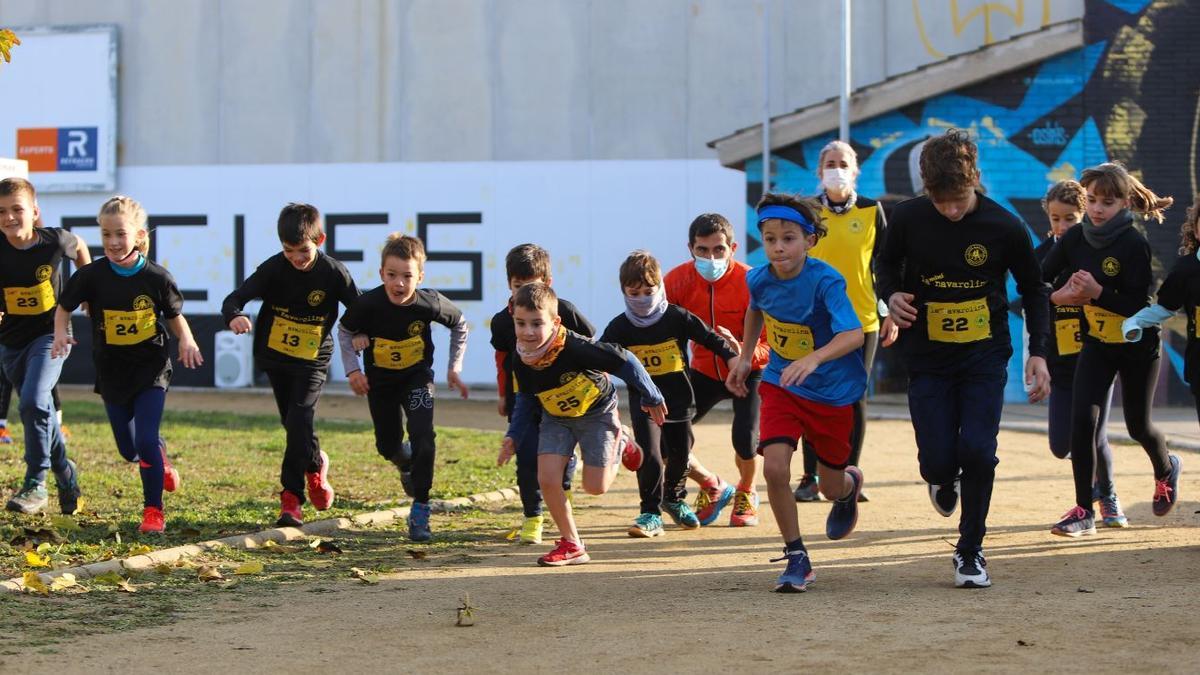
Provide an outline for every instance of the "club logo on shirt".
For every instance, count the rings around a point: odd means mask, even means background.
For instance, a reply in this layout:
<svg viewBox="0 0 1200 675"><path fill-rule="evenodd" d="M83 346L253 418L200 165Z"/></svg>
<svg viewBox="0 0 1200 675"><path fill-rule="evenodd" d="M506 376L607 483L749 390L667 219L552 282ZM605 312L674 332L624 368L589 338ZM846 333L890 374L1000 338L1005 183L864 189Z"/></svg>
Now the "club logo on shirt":
<svg viewBox="0 0 1200 675"><path fill-rule="evenodd" d="M988 255L986 247L978 244L972 244L965 249L964 256L967 263L974 267L978 267L982 265L987 261Z"/></svg>
<svg viewBox="0 0 1200 675"><path fill-rule="evenodd" d="M559 379L560 385L565 385L576 377L579 373L573 372L567 372L562 374Z"/></svg>
<svg viewBox="0 0 1200 675"><path fill-rule="evenodd" d="M856 234L860 233L863 228L862 222L856 219L849 222L848 228L851 233Z"/></svg>
<svg viewBox="0 0 1200 675"><path fill-rule="evenodd" d="M37 268L35 272L35 276L38 282L42 282L51 278L54 269L49 265L42 265Z"/></svg>
<svg viewBox="0 0 1200 675"><path fill-rule="evenodd" d="M1111 277L1116 276L1120 270L1120 263L1115 257L1106 257L1101 264L1101 268L1104 274Z"/></svg>
<svg viewBox="0 0 1200 675"><path fill-rule="evenodd" d="M322 303L326 296L325 291L317 289L313 291L308 295L307 300L310 306L316 307Z"/></svg>
<svg viewBox="0 0 1200 675"><path fill-rule="evenodd" d="M408 329L408 334L411 336L415 336L420 334L424 330L425 324L423 321L415 321L410 323Z"/></svg>
<svg viewBox="0 0 1200 675"><path fill-rule="evenodd" d="M144 294L136 297L133 302L133 309L138 310L142 310L151 309L153 306L153 299L149 296Z"/></svg>

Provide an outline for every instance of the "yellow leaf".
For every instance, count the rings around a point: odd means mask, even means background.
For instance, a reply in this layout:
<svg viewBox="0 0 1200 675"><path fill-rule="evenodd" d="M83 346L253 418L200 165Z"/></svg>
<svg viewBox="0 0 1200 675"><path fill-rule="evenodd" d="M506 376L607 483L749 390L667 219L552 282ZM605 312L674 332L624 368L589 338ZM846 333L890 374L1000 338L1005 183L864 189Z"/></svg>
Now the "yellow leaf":
<svg viewBox="0 0 1200 675"><path fill-rule="evenodd" d="M117 585L124 581L123 577L116 571L110 571L92 578L92 582L104 585Z"/></svg>
<svg viewBox="0 0 1200 675"><path fill-rule="evenodd" d="M43 542L37 546L35 550L39 553L44 555L51 551L53 547L49 542Z"/></svg>
<svg viewBox="0 0 1200 675"><path fill-rule="evenodd" d="M118 591L130 593L137 593L137 588L127 580L122 580L117 586Z"/></svg>
<svg viewBox="0 0 1200 675"><path fill-rule="evenodd" d="M25 558L26 564L30 567L37 568L50 567L50 560L46 557L34 551L25 551Z"/></svg>
<svg viewBox="0 0 1200 675"><path fill-rule="evenodd" d="M377 575L362 569L355 567L351 567L351 576L354 578L364 582L364 583L373 585L378 583Z"/></svg>
<svg viewBox="0 0 1200 675"><path fill-rule="evenodd" d="M52 527L62 532L76 532L80 530L80 526L75 519L69 516L60 515L51 517L51 521Z"/></svg>
<svg viewBox="0 0 1200 675"><path fill-rule="evenodd" d="M171 574L173 570L170 564L166 563L160 563L153 568L158 574L166 576Z"/></svg>
<svg viewBox="0 0 1200 675"><path fill-rule="evenodd" d="M278 547L278 543L273 540L267 540L262 544L261 548L266 549L270 549Z"/></svg>
<svg viewBox="0 0 1200 675"><path fill-rule="evenodd" d="M77 583L76 578L73 574L65 573L54 579L53 579L49 587L51 591L59 591L76 586Z"/></svg>
<svg viewBox="0 0 1200 675"><path fill-rule="evenodd" d="M24 587L29 592L38 593L44 595L48 595L49 589L36 572L25 572L23 576Z"/></svg>
<svg viewBox="0 0 1200 675"><path fill-rule="evenodd" d="M142 544L130 549L129 553L131 556L136 555L142 555L153 551L153 548L148 545Z"/></svg>
<svg viewBox="0 0 1200 675"><path fill-rule="evenodd" d="M235 575L249 575L260 574L265 570L262 562L252 561L244 563L237 568L234 572Z"/></svg>

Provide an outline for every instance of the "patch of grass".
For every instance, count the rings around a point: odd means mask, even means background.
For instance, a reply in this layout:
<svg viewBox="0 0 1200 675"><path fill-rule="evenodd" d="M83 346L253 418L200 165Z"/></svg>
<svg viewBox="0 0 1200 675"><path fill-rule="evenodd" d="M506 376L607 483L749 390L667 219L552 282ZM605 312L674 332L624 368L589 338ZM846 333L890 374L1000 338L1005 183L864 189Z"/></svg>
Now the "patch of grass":
<svg viewBox="0 0 1200 675"><path fill-rule="evenodd" d="M24 549L46 543L41 552L57 568L130 555L144 547L161 548L270 527L278 516L279 469L283 454L284 433L275 416L166 411L162 427L171 459L182 475L181 490L164 495L167 532L164 536L141 537L137 532L143 504L139 472L118 455L102 405L92 402L72 402L69 413L72 433L68 454L79 465L84 498L80 513L71 519L58 516L52 479L50 515L26 516L5 512L0 518L0 577L18 576L28 568ZM377 454L370 423L318 420L317 430L321 445L331 458L330 482L338 492L334 507L324 513L305 509L307 520L341 517L365 511L393 508L406 502L395 467ZM513 485L513 467L496 468L495 459L500 433L439 427L433 498L450 498ZM13 428L17 443L0 453L0 475L5 484L0 496L4 501L19 487L24 471L19 428Z"/></svg>

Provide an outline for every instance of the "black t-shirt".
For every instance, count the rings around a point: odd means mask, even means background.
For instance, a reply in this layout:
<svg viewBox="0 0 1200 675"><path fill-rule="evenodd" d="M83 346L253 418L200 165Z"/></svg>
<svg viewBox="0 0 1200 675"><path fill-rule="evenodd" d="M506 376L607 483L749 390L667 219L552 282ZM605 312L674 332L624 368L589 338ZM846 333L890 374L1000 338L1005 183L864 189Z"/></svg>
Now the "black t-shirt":
<svg viewBox="0 0 1200 675"><path fill-rule="evenodd" d="M1082 323L1081 325L1082 307L1073 305L1055 305L1051 302L1051 326L1046 352L1047 365L1053 381L1068 386L1072 383L1076 364L1081 347ZM1058 240L1048 235L1034 250L1039 263L1043 263ZM1072 274L1064 270L1051 284L1052 290L1057 290L1065 284Z"/></svg>
<svg viewBox="0 0 1200 675"><path fill-rule="evenodd" d="M672 304L655 324L644 328L635 326L623 312L609 323L599 341L621 345L637 356L663 395L668 407L668 420L673 421L690 420L695 414L695 396L688 374L688 340L704 346L725 360L733 358L734 354L719 335L714 332L698 317L682 307Z"/></svg>
<svg viewBox="0 0 1200 675"><path fill-rule="evenodd" d="M1184 370L1185 378L1194 392L1200 390L1200 338L1197 334L1198 326L1197 316L1200 305L1200 261L1193 252L1178 258L1160 287L1157 296L1157 304L1171 311L1185 310L1187 320L1187 339Z"/></svg>
<svg viewBox="0 0 1200 675"><path fill-rule="evenodd" d="M436 322L448 327L456 325L462 317L461 311L448 299L436 290L420 288L416 290L411 303L407 305L397 305L390 301L385 287L381 285L357 298L343 314L341 324L350 332L365 334L371 338L371 347L363 351L364 369L370 384L407 382L414 373L431 377L434 348L431 338L430 323Z"/></svg>
<svg viewBox="0 0 1200 675"><path fill-rule="evenodd" d="M607 401L615 394L615 389L607 373L617 373L626 362L624 350L616 345L592 341L568 330L563 349L549 366L540 370L527 366L519 357L514 360L514 373L521 392L536 397L546 413L556 417L579 417L590 411L595 404Z"/></svg>
<svg viewBox="0 0 1200 675"><path fill-rule="evenodd" d="M18 350L39 337L54 333L54 311L61 288L61 262L64 256L64 247L75 247L78 241L74 234L58 228L34 228L35 242L27 249L18 249L0 235L0 284L3 288L3 295L0 299L0 308L4 313L0 326L0 344Z"/></svg>
<svg viewBox="0 0 1200 675"><path fill-rule="evenodd" d="M876 263L877 280L884 300L897 292L913 293L917 316L912 326L900 331L899 344L907 357L909 369L915 372L949 372L982 358L1010 358L1012 350L1008 327L1007 274L1011 271L1020 294L1030 337L1030 355L1044 356L1048 330L1048 294L1024 223L997 203L979 193L977 207L956 223L939 214L927 196L903 201L893 210L882 257Z"/></svg>
<svg viewBox="0 0 1200 675"><path fill-rule="evenodd" d="M1110 352L1152 358L1158 357L1159 336L1157 328L1144 330L1142 339L1136 343L1125 343L1121 327L1124 320L1148 305L1152 279L1150 246L1137 228L1129 227L1107 246L1098 249L1089 244L1083 236L1083 227L1094 227L1086 221L1069 229L1051 250L1043 263L1043 276L1048 282L1083 269L1088 271L1102 287L1101 295L1082 308L1081 331L1083 344L1094 344Z"/></svg>
<svg viewBox="0 0 1200 675"><path fill-rule="evenodd" d="M95 390L107 403L126 404L139 393L150 387L168 388L173 368L167 351L169 340L163 321L175 318L182 313L183 298L171 274L164 268L148 260L143 269L128 277L119 276L106 258L101 258L77 270L68 281L59 299L59 304L64 310L73 311L82 303L88 302L93 334L93 359L96 370Z"/></svg>
<svg viewBox="0 0 1200 675"><path fill-rule="evenodd" d="M516 391L512 385L515 381L513 374L513 364L518 358L515 352L516 341L515 328L510 304L495 314L490 321L491 338L490 343L494 350L505 354L502 364L509 385L505 390L506 401L505 405L506 413L511 415L515 401ZM595 328L571 302L558 298L560 323L569 330L589 338L594 336Z"/></svg>
<svg viewBox="0 0 1200 675"><path fill-rule="evenodd" d="M246 316L242 310L246 303L256 298L263 301L254 325L254 356L262 368L284 368L323 369L328 366L333 349L330 331L337 318L337 303L349 307L360 294L348 271L342 263L318 251L316 261L308 271L297 270L281 252L265 260L250 277L223 301L222 312L226 325L236 316Z"/></svg>

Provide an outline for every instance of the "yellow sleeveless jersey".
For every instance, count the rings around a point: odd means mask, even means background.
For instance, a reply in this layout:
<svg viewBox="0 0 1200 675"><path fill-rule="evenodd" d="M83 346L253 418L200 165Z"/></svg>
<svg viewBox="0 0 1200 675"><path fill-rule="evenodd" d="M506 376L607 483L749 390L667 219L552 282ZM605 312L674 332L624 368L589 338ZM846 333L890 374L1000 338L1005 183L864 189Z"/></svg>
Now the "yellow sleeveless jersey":
<svg viewBox="0 0 1200 675"><path fill-rule="evenodd" d="M845 278L848 296L863 326L864 332L876 332L879 328L879 322L874 274L874 259L876 251L882 247L883 239L884 219L881 208L874 200L858 196L853 207L840 215L824 207L821 213L828 232L809 253L812 257L823 260L835 268Z"/></svg>

